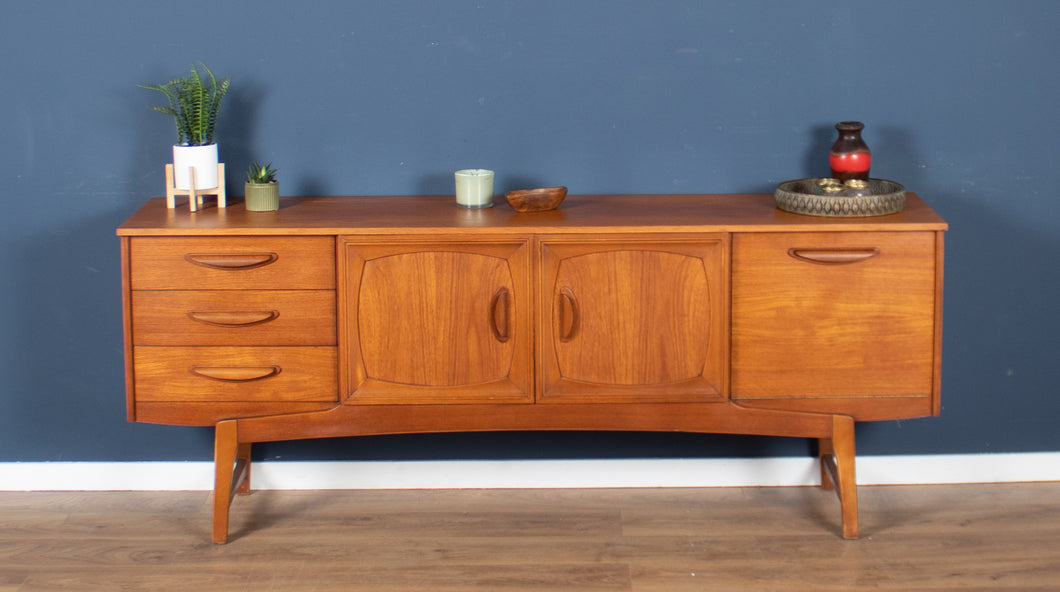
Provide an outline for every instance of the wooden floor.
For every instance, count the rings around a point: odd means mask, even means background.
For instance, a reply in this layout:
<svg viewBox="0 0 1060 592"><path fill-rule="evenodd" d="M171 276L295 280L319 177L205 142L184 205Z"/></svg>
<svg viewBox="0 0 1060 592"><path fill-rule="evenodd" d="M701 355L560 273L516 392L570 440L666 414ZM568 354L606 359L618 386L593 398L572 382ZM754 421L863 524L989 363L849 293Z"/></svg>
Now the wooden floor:
<svg viewBox="0 0 1060 592"><path fill-rule="evenodd" d="M0 493L0 591L179 591L520 590L680 591L689 590L844 590L1060 590L1060 483L861 487L861 540L845 541L839 538L838 505L831 493L808 487L762 488L538 490L260 491L234 501L231 542L224 546L210 545L210 495L204 492L130 493Z"/></svg>

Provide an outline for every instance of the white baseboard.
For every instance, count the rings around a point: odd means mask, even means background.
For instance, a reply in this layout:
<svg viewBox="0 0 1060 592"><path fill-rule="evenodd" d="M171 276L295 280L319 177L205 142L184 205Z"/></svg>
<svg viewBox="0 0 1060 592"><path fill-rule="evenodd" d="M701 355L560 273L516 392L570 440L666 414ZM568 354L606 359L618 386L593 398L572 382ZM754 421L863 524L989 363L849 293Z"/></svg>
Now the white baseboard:
<svg viewBox="0 0 1060 592"><path fill-rule="evenodd" d="M819 484L819 471L816 459L800 457L754 459L471 461L323 462L260 462L253 465L252 484L255 489L402 489L670 487L799 486ZM0 491L129 491L208 490L213 488L213 467L211 462L37 462L29 463L0 463ZM1004 454L958 455L865 456L857 458L857 482L862 485L1060 481L1060 452Z"/></svg>

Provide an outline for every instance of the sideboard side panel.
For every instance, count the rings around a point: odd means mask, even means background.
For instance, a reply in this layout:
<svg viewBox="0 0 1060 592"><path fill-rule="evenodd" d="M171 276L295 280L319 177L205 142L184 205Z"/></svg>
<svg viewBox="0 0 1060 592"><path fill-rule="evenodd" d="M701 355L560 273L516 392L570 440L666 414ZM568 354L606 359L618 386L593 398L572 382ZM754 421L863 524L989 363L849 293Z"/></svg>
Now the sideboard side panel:
<svg viewBox="0 0 1060 592"><path fill-rule="evenodd" d="M932 400L932 416L939 416L941 412L941 382L943 307L944 270L944 242L945 231L935 231L935 238L936 247L935 251L936 259L935 268L936 272L935 279L934 354L934 374Z"/></svg>
<svg viewBox="0 0 1060 592"><path fill-rule="evenodd" d="M130 238L122 236L120 240L121 264L121 283L123 314L123 352L125 368L126 417L129 422L137 421L136 409L135 380L132 348L133 338L131 294L130 259Z"/></svg>

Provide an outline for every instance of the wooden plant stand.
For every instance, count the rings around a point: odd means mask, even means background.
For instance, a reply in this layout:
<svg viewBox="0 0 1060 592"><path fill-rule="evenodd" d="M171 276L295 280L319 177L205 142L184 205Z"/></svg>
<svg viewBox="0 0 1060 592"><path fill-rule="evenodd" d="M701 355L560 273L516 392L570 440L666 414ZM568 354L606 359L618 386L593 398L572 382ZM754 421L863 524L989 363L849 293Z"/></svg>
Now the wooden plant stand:
<svg viewBox="0 0 1060 592"><path fill-rule="evenodd" d="M217 197L217 208L226 208L226 192L225 188L224 163L217 163L218 187L203 189L196 189L195 169L193 167L189 169L191 190L177 189L172 164L165 164L166 184L166 198L167 208L176 209L176 197L188 195L190 211L195 212L204 204L203 195L213 195Z"/></svg>

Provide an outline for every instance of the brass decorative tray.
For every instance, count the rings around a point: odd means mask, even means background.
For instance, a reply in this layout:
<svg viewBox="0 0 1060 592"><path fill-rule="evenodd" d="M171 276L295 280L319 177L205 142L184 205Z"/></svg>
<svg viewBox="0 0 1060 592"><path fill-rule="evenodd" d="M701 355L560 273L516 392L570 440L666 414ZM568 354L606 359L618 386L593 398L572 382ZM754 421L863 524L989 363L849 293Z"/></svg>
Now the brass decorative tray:
<svg viewBox="0 0 1060 592"><path fill-rule="evenodd" d="M879 179L870 179L866 181L848 181L844 183L832 178L810 178L782 182L776 189L775 196L777 207L782 210L799 214L819 216L846 217L874 216L896 213L903 209L905 201L905 188L896 182Z"/></svg>

